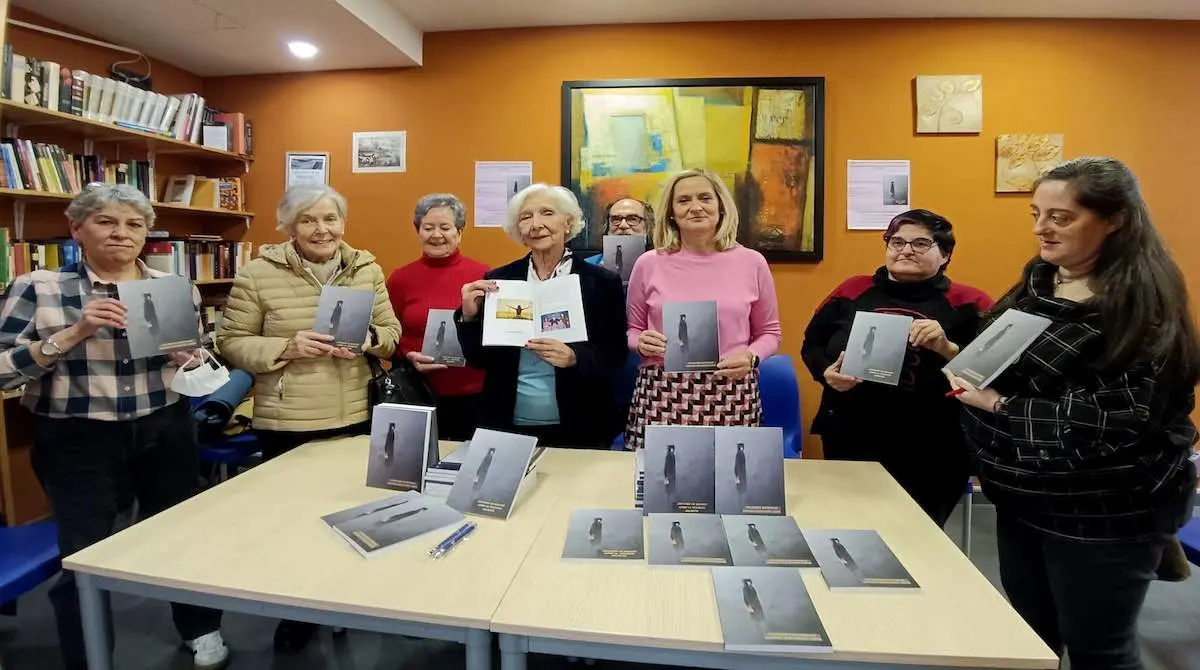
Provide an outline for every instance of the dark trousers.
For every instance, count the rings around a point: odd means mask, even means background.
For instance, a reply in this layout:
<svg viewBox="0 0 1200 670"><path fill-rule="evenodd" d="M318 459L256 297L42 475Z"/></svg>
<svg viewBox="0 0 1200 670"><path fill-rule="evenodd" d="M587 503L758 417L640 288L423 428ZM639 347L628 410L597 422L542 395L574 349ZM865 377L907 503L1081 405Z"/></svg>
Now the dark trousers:
<svg viewBox="0 0 1200 670"><path fill-rule="evenodd" d="M255 435L262 452L262 458L264 462L277 457L308 442L342 437L366 435L371 431L369 421L338 428L313 431L294 431L256 430Z"/></svg>
<svg viewBox="0 0 1200 670"><path fill-rule="evenodd" d="M1002 584L1013 607L1051 649L1061 656L1065 648L1072 670L1138 670L1142 668L1136 636L1137 620L1150 584L1154 580L1167 538L1133 542L1103 543L1076 541L1044 533L1003 512L997 512L998 559Z"/></svg>
<svg viewBox="0 0 1200 670"><path fill-rule="evenodd" d="M194 495L198 489L198 464L196 432L188 400L184 400L131 421L37 418L31 457L33 468L51 503L57 527L60 552L66 557L112 535L118 511L137 499L141 518L147 518ZM49 593L56 617L61 650L67 670L86 669L86 664L78 595L73 572L63 571ZM183 640L191 640L219 629L221 611L187 605L172 604L174 623ZM108 631L110 646L114 633Z"/></svg>
<svg viewBox="0 0 1200 670"><path fill-rule="evenodd" d="M437 413L438 435L440 440L461 441L469 441L478 425L480 412L482 405L482 393L461 395L441 396L437 398Z"/></svg>
<svg viewBox="0 0 1200 670"><path fill-rule="evenodd" d="M918 458L919 452L914 449L897 449L892 453L880 453L876 441L836 439L822 435L823 457L829 460L864 461L878 461L908 494L939 527L943 527L965 493L969 472L969 465L965 458L965 451L961 454L948 455L941 459Z"/></svg>

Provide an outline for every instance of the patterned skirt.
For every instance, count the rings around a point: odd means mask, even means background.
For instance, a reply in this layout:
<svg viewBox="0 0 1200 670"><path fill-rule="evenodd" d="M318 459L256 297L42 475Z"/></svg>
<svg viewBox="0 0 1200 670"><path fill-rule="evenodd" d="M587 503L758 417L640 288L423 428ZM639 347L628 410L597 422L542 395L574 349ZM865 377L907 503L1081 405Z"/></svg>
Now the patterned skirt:
<svg viewBox="0 0 1200 670"><path fill-rule="evenodd" d="M640 449L644 447L644 430L647 425L693 425L758 427L761 423L761 403L757 369L739 381L716 377L713 372L666 372L660 367L641 367L637 378L625 435L625 449Z"/></svg>

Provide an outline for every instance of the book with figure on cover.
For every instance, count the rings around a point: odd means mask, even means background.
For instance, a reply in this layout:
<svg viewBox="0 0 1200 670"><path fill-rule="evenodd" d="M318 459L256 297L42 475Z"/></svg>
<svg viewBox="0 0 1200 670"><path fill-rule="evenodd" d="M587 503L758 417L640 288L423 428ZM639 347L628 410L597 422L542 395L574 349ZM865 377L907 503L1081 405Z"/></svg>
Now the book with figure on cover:
<svg viewBox="0 0 1200 670"><path fill-rule="evenodd" d="M733 564L723 525L719 516L711 514L650 514L647 519L648 535L647 551L649 564L669 566L690 565L726 566Z"/></svg>
<svg viewBox="0 0 1200 670"><path fill-rule="evenodd" d="M433 359L432 363L454 367L464 367L466 363L458 338L454 320L454 310L438 309L430 309L428 313L421 353Z"/></svg>
<svg viewBox="0 0 1200 670"><path fill-rule="evenodd" d="M617 273L621 278L623 283L628 284L633 267L638 257L646 251L646 237L643 233L634 235L604 235L602 241L603 245L602 266Z"/></svg>
<svg viewBox="0 0 1200 670"><path fill-rule="evenodd" d="M577 509L572 511L562 556L565 559L589 559L640 560L644 558L644 539L643 516L638 510L622 509Z"/></svg>
<svg viewBox="0 0 1200 670"><path fill-rule="evenodd" d="M644 513L713 513L715 504L715 428L703 426L673 426L651 425L645 428Z"/></svg>
<svg viewBox="0 0 1200 670"><path fill-rule="evenodd" d="M313 332L333 336L333 346L344 347L356 353L361 353L368 335L376 294L369 290L326 285L322 290L318 303Z"/></svg>
<svg viewBox="0 0 1200 670"><path fill-rule="evenodd" d="M717 303L713 301L696 301L692 302L665 302L662 308L664 334L667 340L666 354L664 358L664 371L671 372L711 371L716 369L720 356L717 320Z"/></svg>
<svg viewBox="0 0 1200 670"><path fill-rule="evenodd" d="M141 359L164 355L168 353L199 348L201 344L200 314L193 298L193 284L187 279L176 274L148 279L121 282L117 284L118 299L126 306L126 333L130 357Z"/></svg>
<svg viewBox="0 0 1200 670"><path fill-rule="evenodd" d="M960 350L959 354L947 363L944 369L980 388L985 388L1016 360L1051 323L1049 319L1010 308L1005 311L971 342Z"/></svg>
<svg viewBox="0 0 1200 670"><path fill-rule="evenodd" d="M497 280L498 290L487 294L484 304L484 318L482 342L483 346L524 346L531 338L547 338L569 343L586 341L588 338L578 274L567 274L540 282L509 280Z"/></svg>
<svg viewBox="0 0 1200 670"><path fill-rule="evenodd" d="M444 503L419 493L409 491L323 516L322 520L362 555L368 558L408 540L462 522L465 516Z"/></svg>
<svg viewBox="0 0 1200 670"><path fill-rule="evenodd" d="M512 512L537 448L537 438L528 436L485 429L476 429L471 439L466 455L447 498L447 504L463 513L502 519L507 519Z"/></svg>
<svg viewBox="0 0 1200 670"><path fill-rule="evenodd" d="M802 533L818 563L823 577L830 590L897 588L915 589L920 587L877 532L873 530L848 530L804 529Z"/></svg>
<svg viewBox="0 0 1200 670"><path fill-rule="evenodd" d="M783 443L782 429L775 427L716 427L715 434L715 510L718 514L771 515L786 514Z"/></svg>
<svg viewBox="0 0 1200 670"><path fill-rule="evenodd" d="M404 491L423 489L424 476L427 468L436 462L438 446L436 411L434 407L381 403L371 410L370 444L366 482L367 486Z"/></svg>
<svg viewBox="0 0 1200 670"><path fill-rule="evenodd" d="M798 570L754 567L717 567L711 569L713 584L726 650L741 652L829 652L833 650L827 633L806 589L802 576Z"/></svg>
<svg viewBox="0 0 1200 670"><path fill-rule="evenodd" d="M909 316L875 312L859 311L855 315L845 350L845 355L840 369L841 373L858 379L894 386L898 385L908 349L909 337L914 319Z"/></svg>
<svg viewBox="0 0 1200 670"><path fill-rule="evenodd" d="M817 564L815 558L795 520L789 516L769 516L723 515L721 519L724 526L734 565L741 566L816 568Z"/></svg>

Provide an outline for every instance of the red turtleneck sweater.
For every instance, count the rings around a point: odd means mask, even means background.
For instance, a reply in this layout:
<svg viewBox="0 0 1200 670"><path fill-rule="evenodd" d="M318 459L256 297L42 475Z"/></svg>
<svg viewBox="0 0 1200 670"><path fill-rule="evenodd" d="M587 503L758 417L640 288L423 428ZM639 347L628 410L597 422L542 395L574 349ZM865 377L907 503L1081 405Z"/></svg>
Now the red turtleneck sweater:
<svg viewBox="0 0 1200 670"><path fill-rule="evenodd" d="M418 260L395 270L387 280L387 288L394 311L402 326L399 354L421 351L429 309L455 309L461 305L461 289L463 285L483 278L489 266L461 255L456 249L449 257L433 258L424 255ZM450 396L480 393L485 373L472 367L441 369L428 375L430 385L437 395Z"/></svg>

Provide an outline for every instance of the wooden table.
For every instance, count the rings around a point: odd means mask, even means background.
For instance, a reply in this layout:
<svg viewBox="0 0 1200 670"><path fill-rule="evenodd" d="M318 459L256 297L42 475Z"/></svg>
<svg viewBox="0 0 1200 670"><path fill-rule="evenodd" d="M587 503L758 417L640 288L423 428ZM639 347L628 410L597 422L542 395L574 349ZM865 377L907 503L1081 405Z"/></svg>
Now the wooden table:
<svg viewBox="0 0 1200 670"><path fill-rule="evenodd" d="M369 439L364 437L312 443L245 473L65 559L63 567L77 572L90 670L111 670L111 654L104 634L109 614L100 591L111 591L273 617L460 642L467 646L468 669L491 670L491 617L551 510L573 479L570 453L549 451L538 461L538 480L507 521L477 519L480 527L462 546L436 562L425 553L443 536L415 540L367 561L322 522L320 516L393 493L364 486Z"/></svg>
<svg viewBox="0 0 1200 670"><path fill-rule="evenodd" d="M503 670L523 670L526 652L709 668L816 668L831 670L851 660L854 670L894 666L932 666L1049 669L1058 667L1058 659L964 555L878 464L790 459L786 462L787 508L803 528L875 528L922 587L916 592L830 592L816 570L804 574L805 583L835 648L835 653L785 657L724 653L723 637L707 568L653 568L644 562L581 562L560 560L572 508L630 508L635 462L629 453L596 454L575 466L575 487L554 509L492 618L492 630L500 634Z"/></svg>

